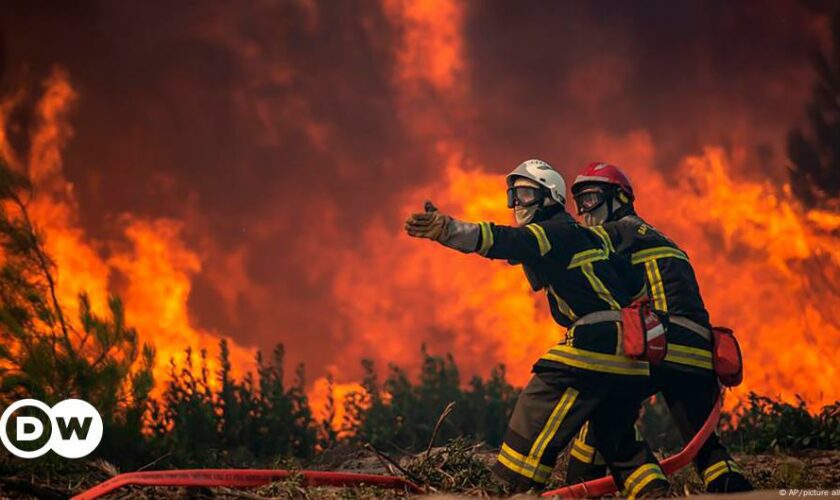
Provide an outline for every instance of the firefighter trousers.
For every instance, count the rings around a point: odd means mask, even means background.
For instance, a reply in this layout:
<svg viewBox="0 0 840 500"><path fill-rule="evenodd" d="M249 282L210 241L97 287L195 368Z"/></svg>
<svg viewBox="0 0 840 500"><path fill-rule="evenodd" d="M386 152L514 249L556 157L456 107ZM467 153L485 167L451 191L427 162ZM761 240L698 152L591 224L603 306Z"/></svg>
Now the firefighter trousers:
<svg viewBox="0 0 840 500"><path fill-rule="evenodd" d="M689 372L663 365L651 368L650 388L646 392L651 395L661 391L672 416L684 441L688 442L705 423L720 390L717 380L711 372ZM567 472L567 482L571 484L605 476L608 466L600 455L602 442L609 445L609 441L598 436L606 428L610 434L621 433L623 437L616 442L640 437L634 426L640 407L623 404L584 425L572 445ZM740 469L719 440L717 434L712 434L694 459L694 463L707 488L714 481L724 475L737 476L738 484L748 483L743 477Z"/></svg>
<svg viewBox="0 0 840 500"><path fill-rule="evenodd" d="M522 392L516 404L493 471L501 479L510 485L512 490L517 492L544 488L552 473L558 455L571 441L586 421L615 410L617 400L629 406L623 413L635 412L641 400L647 377L596 374L582 370L561 368L536 372ZM638 441L634 435L629 438L622 432L613 432L606 426L598 438L617 445L604 447L603 454L618 485L632 497L663 491L669 486L656 459L644 441ZM613 397L618 393L628 395L621 399ZM633 399L629 394L639 394Z"/></svg>

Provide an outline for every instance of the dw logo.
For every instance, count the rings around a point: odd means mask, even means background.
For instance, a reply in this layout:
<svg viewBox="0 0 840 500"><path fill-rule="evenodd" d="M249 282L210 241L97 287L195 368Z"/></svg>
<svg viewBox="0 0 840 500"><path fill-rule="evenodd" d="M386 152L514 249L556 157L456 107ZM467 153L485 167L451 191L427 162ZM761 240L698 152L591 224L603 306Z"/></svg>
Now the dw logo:
<svg viewBox="0 0 840 500"><path fill-rule="evenodd" d="M103 425L101 417L96 409L85 401L78 399L63 400L52 407L38 400L32 399L23 399L15 402L6 409L0 418L0 439L9 452L20 458L32 459L42 456L51 449L57 454L66 458L81 458L92 452L99 445L103 434ZM31 415L14 415L25 407ZM9 436L10 419L13 423L14 439Z"/></svg>

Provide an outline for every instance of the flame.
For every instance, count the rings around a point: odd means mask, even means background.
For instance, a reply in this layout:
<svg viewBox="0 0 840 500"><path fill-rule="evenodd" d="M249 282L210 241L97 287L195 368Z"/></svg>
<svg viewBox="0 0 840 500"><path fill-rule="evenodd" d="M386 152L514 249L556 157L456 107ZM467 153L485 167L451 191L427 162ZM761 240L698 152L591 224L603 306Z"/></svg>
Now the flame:
<svg viewBox="0 0 840 500"><path fill-rule="evenodd" d="M329 417L327 405L329 397L333 397L333 405L334 413L330 422L330 426L334 429L338 430L342 428L346 411L344 405L345 398L352 393L364 393L364 389L361 384L355 383L330 383L326 377L319 377L314 383L311 389L307 394L310 404L313 416L318 420L324 420Z"/></svg>
<svg viewBox="0 0 840 500"><path fill-rule="evenodd" d="M198 255L187 247L180 238L182 223L173 220L161 219L150 221L127 218L124 234L130 244L130 250L116 254L107 261L110 268L126 278L127 284L121 294L126 304L126 322L137 328L145 338L153 341L158 354L156 374L161 372L172 358L179 364L186 360L185 345L214 352L220 339L226 337L231 347L232 372L234 376L242 375L245 369L253 364L254 352L237 345L233 339L195 327L190 319L187 304L192 286L192 277L201 270L201 261ZM213 374L221 367L215 357L210 356L207 361L208 368Z"/></svg>
<svg viewBox="0 0 840 500"><path fill-rule="evenodd" d="M687 157L679 168L683 177L670 192L657 192L654 184L644 179L643 206L654 223L673 236L688 252L696 269L705 301L715 323L733 326L742 345L746 367L744 384L734 390L737 399L749 390L779 396L792 403L796 394L801 395L813 408L840 399L836 382L840 374L834 361L840 357L840 324L836 312L839 292L836 285L840 272L840 247L835 236L840 228L840 217L822 212L803 210L785 191L779 192L766 182L736 179L738 155L727 156L720 148L707 148L703 156Z"/></svg>
<svg viewBox="0 0 840 500"><path fill-rule="evenodd" d="M187 307L192 277L200 270L201 258L185 246L181 238L179 222L165 219L147 220L125 215L122 242L100 242L88 238L78 219L78 208L72 185L63 175L62 150L73 133L67 116L77 97L65 71L57 67L44 82L44 91L35 108L36 124L30 132L30 149L21 157L16 155L5 134L0 137L0 150L12 167L28 171L34 187L29 209L34 224L43 232L46 250L55 262L57 271L57 295L69 320L74 321L78 314L78 293L88 292L94 313L105 314L108 296L116 292L125 304L127 324L137 328L141 342L152 342L158 353L154 372L159 393L167 376L170 357L183 362L185 348L189 346L215 353L221 336L194 326ZM231 342L231 356L236 374L251 366L254 352ZM16 94L2 102L3 120L20 100L23 94ZM126 279L124 289L115 289L108 282L117 274ZM215 372L218 362L211 354L207 366Z"/></svg>

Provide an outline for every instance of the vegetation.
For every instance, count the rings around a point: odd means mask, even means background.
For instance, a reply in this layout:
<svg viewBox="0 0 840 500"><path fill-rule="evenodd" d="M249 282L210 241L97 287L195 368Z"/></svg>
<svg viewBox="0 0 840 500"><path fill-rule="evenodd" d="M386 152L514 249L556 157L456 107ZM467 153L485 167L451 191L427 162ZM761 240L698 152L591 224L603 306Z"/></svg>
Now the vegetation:
<svg viewBox="0 0 840 500"><path fill-rule="evenodd" d="M840 401L826 406L816 415L810 414L803 400L798 397L798 403L794 405L750 393L744 409L733 414L724 415L722 437L727 446L733 449L751 453L769 451L814 449L831 450L840 450Z"/></svg>
<svg viewBox="0 0 840 500"><path fill-rule="evenodd" d="M372 360L362 362L366 374L362 383L365 392L350 394L345 403L346 410L344 429L353 441L370 443L379 449L420 451L430 443L438 418L449 403L454 403L455 412L443 421L437 435L441 443L460 436L469 436L493 446L499 446L518 393L507 381L503 364L495 367L486 381L477 376L472 378L466 390L462 386L458 369L452 356L441 357L430 355L424 345L421 349L422 360L418 384L413 384L408 374L396 365L390 365L388 378L380 385Z"/></svg>
<svg viewBox="0 0 840 500"><path fill-rule="evenodd" d="M125 324L123 307L119 299L112 296L108 303L108 316L103 318L93 314L89 298L83 292L78 299L78 318L69 318L66 307L57 297L54 263L44 248L43 239L30 220L28 202L33 195L29 180L0 161L0 401L4 406L15 400L32 397L52 404L71 397L81 398L92 403L102 414L106 432L109 438L101 450L122 449L141 433L147 401L153 385L152 370L154 351L150 345L139 346L136 331Z"/></svg>

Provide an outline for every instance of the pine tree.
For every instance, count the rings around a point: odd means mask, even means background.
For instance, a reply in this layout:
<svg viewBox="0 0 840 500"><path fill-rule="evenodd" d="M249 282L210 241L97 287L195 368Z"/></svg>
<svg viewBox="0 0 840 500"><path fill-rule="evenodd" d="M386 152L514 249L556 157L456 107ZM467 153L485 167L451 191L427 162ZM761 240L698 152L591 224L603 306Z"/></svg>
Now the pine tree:
<svg viewBox="0 0 840 500"><path fill-rule="evenodd" d="M334 423L336 416L336 405L334 395L334 378L331 372L326 375L327 387L327 392L324 412L318 424L318 447L322 450L331 448L337 444L338 440L338 433L334 427Z"/></svg>
<svg viewBox="0 0 840 500"><path fill-rule="evenodd" d="M806 132L798 128L792 130L788 137L788 156L792 164L788 169L793 192L806 206L840 210L840 13L836 13L831 22L833 46L830 55L820 51L813 56L817 79L813 82L811 99L805 108L810 130Z"/></svg>
<svg viewBox="0 0 840 500"><path fill-rule="evenodd" d="M82 291L79 296L79 318L68 318L57 294L58 270L45 249L43 237L29 215L29 203L33 198L33 187L25 174L14 171L0 159L0 403L27 397L39 399L51 404L67 398L81 398L91 403L102 415L106 430L113 438L99 448L104 454L125 440L138 442L150 391L153 385L152 372L154 350L148 344L140 347L136 330L126 325L123 305L117 297L108 300L108 316L103 318L93 313L88 296Z"/></svg>

